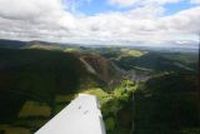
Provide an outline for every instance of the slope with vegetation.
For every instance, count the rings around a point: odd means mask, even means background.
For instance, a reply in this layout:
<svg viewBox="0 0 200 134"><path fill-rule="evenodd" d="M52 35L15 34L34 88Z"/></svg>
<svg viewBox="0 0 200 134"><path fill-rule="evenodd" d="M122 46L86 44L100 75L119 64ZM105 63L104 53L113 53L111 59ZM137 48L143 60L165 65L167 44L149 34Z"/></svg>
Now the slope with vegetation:
<svg viewBox="0 0 200 134"><path fill-rule="evenodd" d="M133 121L132 118L132 111L133 109L131 108L132 104L132 96L133 94L136 90L138 85L135 83L129 80L123 80L120 84L119 86L118 86L111 90L113 91L106 92L105 90L98 88L84 90L83 92L86 93L90 94L95 95L97 96L101 106L101 110L103 115L106 127L107 133L110 134L119 134L123 132L130 133Z"/></svg>
<svg viewBox="0 0 200 134"><path fill-rule="evenodd" d="M135 122L135 134L161 134L159 133L168 134L198 134L200 131L200 127L199 120L200 122L198 106L199 105L198 100L198 92L197 77L193 75L189 74L181 74L174 73L166 75L150 79L139 88L135 93L135 114L134 118Z"/></svg>
<svg viewBox="0 0 200 134"><path fill-rule="evenodd" d="M83 54L79 52L67 52L55 50L49 50L38 48L29 49L3 48L0 49L0 104L4 109L0 111L1 118L0 119L0 132L9 133L10 130L16 128L16 133L31 133L35 131L39 128L68 104L81 89L87 89L95 87L104 88L106 92L112 89L105 88L116 80L120 83L120 76L116 70L112 68L113 64L109 61L99 55L91 54ZM87 70L87 68L84 63L80 59L81 57L95 70L96 74L93 74Z"/></svg>
<svg viewBox="0 0 200 134"><path fill-rule="evenodd" d="M197 72L198 56L194 53L178 53L150 51L135 49L127 47L86 47L42 42L36 41L28 42L0 40L0 105L2 109L0 111L0 134L30 134L34 132L65 107L79 93L86 93L95 95L98 97L106 126L107 134L128 134L132 133L137 134L198 134L200 126L199 127L197 88Z"/></svg>

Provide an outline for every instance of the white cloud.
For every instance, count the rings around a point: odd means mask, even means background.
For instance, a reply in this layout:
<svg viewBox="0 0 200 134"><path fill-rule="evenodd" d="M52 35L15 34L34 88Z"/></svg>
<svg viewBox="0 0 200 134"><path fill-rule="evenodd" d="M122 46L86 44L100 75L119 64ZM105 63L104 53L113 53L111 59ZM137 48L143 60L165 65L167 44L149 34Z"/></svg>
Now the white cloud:
<svg viewBox="0 0 200 134"><path fill-rule="evenodd" d="M134 42L157 43L161 43L170 41L183 40L195 40L195 35L200 31L199 27L200 21L200 9L199 7L186 10L170 16L162 16L163 8L158 8L150 6L146 6L148 7L143 7L128 11L124 13L116 12L112 12L108 14L100 14L95 16L89 17L84 17L79 20L81 23L78 29L79 33L85 33L81 36L86 37L96 38L100 40L106 40L109 42ZM191 38L185 38L189 36Z"/></svg>
<svg viewBox="0 0 200 134"><path fill-rule="evenodd" d="M196 7L196 8L189 9L184 11L182 11L174 15L166 17L164 17L161 19L160 20L162 24L162 25L166 27L168 31L172 31L182 33L190 33L190 34L194 33L198 34L200 31L200 27L197 26L200 24L200 7Z"/></svg>
<svg viewBox="0 0 200 134"><path fill-rule="evenodd" d="M66 9L71 12L75 13L79 13L77 9L82 6L85 5L89 5L90 4L92 0L62 0L63 4L64 4Z"/></svg>
<svg viewBox="0 0 200 134"><path fill-rule="evenodd" d="M50 14L55 14L61 11L62 9L62 7L61 0L19 0L21 1L15 0L0 0L0 14L2 17L9 18L26 19L29 17L30 17L29 19L36 18L39 16Z"/></svg>
<svg viewBox="0 0 200 134"><path fill-rule="evenodd" d="M191 3L194 4L200 4L200 0L191 0Z"/></svg>
<svg viewBox="0 0 200 134"><path fill-rule="evenodd" d="M16 35L23 35L23 33L29 34L34 33L38 33L42 31L47 31L52 32L51 30L58 30L64 29L66 30L75 27L75 23L74 16L70 13L65 11L61 0L19 0L21 1L15 0L0 0L0 24L1 30L0 32L8 33L8 31L14 31L11 33L19 33ZM32 35L35 36L37 35Z"/></svg>
<svg viewBox="0 0 200 134"><path fill-rule="evenodd" d="M109 0L109 3L112 5L118 5L122 7L125 7L130 6L138 2L138 0Z"/></svg>
<svg viewBox="0 0 200 134"><path fill-rule="evenodd" d="M27 40L40 40L51 41L66 42L91 43L110 44L128 43L165 44L168 42L175 42L190 41L192 42L196 40L196 35L200 30L199 23L200 25L200 7L197 7L185 10L169 16L164 16L163 12L165 10L162 6L154 5L145 5L141 7L137 7L126 12L115 12L103 13L92 16L72 14L72 13L66 10L66 5L64 6L62 0L19 0L0 0L0 38L18 39Z"/></svg>
<svg viewBox="0 0 200 134"><path fill-rule="evenodd" d="M118 5L120 7L127 7L135 5L141 5L139 6L144 5L142 6L147 5L164 5L170 3L177 3L181 1L184 1L182 0L108 0L108 3L112 5ZM195 0L197 1L199 0Z"/></svg>
<svg viewBox="0 0 200 134"><path fill-rule="evenodd" d="M144 3L149 4L154 3L152 4L157 4L164 5L170 3L177 3L185 0L144 0Z"/></svg>

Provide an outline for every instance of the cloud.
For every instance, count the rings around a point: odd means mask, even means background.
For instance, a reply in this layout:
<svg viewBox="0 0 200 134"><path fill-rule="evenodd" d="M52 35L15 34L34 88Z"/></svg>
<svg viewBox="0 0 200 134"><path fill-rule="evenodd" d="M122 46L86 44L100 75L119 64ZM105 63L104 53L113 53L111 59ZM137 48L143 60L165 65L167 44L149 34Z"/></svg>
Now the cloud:
<svg viewBox="0 0 200 134"><path fill-rule="evenodd" d="M200 16L199 11L200 13L200 9L199 7L186 10L170 16L163 16L163 7L145 6L121 13L122 12L113 12L105 14L101 14L94 16L84 17L79 20L79 25L77 30L84 39L90 37L97 40L110 42L119 43L129 42L130 43L141 42L146 43L157 44L166 42L170 42L180 40L195 40L195 35L200 31L199 27L200 21Z"/></svg>
<svg viewBox="0 0 200 134"><path fill-rule="evenodd" d="M60 0L27 0L19 0L21 1L15 0L0 0L0 15L1 17L15 19L13 18L22 19L37 19L38 16L41 16L49 14L55 14L61 12L62 12L62 5Z"/></svg>
<svg viewBox="0 0 200 134"><path fill-rule="evenodd" d="M108 0L109 4L114 5L118 5L122 7L125 7L130 6L138 2L138 0L109 0L109 2Z"/></svg>
<svg viewBox="0 0 200 134"><path fill-rule="evenodd" d="M200 4L200 0L191 0L191 3L194 4Z"/></svg>
<svg viewBox="0 0 200 134"><path fill-rule="evenodd" d="M143 1L139 0L108 0L108 3L112 5L116 5L120 7L128 7L136 5L136 6L138 5L142 6L147 5L164 5L170 3L177 3L182 1L184 0L141 0ZM199 0L195 0L197 1Z"/></svg>
<svg viewBox="0 0 200 134"><path fill-rule="evenodd" d="M82 6L85 5L86 5L90 4L92 0L62 0L62 2L65 6L66 9L71 12L76 13L81 13L79 12L78 11L77 9Z"/></svg>
<svg viewBox="0 0 200 134"><path fill-rule="evenodd" d="M21 1L15 0L0 0L0 21L1 33L4 33L12 34L16 33L16 35L24 35L35 34L35 35L30 36L40 36L40 35L36 35L36 34L40 34L42 31L41 36L43 36L42 35L45 31L52 32L51 30L57 30L57 31L65 29L65 30L73 28L75 26L74 17L71 13L65 11L61 0L27 0L19 0ZM13 31L9 33L8 33L9 31ZM0 35L3 36L3 34Z"/></svg>
<svg viewBox="0 0 200 134"><path fill-rule="evenodd" d="M196 7L196 8L189 9L184 11L182 11L174 15L166 17L164 17L161 19L160 20L163 26L167 28L168 31L173 31L179 33L190 33L190 34L194 33L198 34L200 31L200 27L197 26L200 24L200 7Z"/></svg>
<svg viewBox="0 0 200 134"><path fill-rule="evenodd" d="M64 42L92 44L96 43L104 45L107 44L136 44L140 43L147 44L164 44L174 42L193 42L197 40L196 35L200 30L199 23L200 25L200 7L196 7L184 10L169 16L164 16L165 8L162 6L153 4L136 7L124 12L117 11L115 12L100 13L92 16L88 16L83 14L76 14L70 10L69 5L65 5L70 1L52 0L0 0L0 38L28 40L38 40L51 41ZM174 2L178 0L169 0ZM157 0L150 0L153 1Z"/></svg>

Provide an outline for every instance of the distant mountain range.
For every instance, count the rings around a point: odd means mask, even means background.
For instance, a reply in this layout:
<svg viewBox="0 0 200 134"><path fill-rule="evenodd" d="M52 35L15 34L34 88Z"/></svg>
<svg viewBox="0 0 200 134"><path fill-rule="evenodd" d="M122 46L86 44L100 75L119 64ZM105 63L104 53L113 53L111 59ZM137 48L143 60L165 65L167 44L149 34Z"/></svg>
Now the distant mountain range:
<svg viewBox="0 0 200 134"><path fill-rule="evenodd" d="M199 46L197 42L193 42L193 44L190 44L186 42L168 42L167 44L161 45L150 45L141 43L129 45L125 44L119 45L113 45L109 44L105 45L106 44L98 45L100 44L95 45L95 44L90 45L69 43L64 43L48 42L36 40L30 41L9 40L5 39L0 39L0 48L35 48L37 47L41 49L62 49L68 47L84 47L97 48L106 47L104 48L117 47L121 47L134 48L142 50L160 51L175 52L199 52Z"/></svg>

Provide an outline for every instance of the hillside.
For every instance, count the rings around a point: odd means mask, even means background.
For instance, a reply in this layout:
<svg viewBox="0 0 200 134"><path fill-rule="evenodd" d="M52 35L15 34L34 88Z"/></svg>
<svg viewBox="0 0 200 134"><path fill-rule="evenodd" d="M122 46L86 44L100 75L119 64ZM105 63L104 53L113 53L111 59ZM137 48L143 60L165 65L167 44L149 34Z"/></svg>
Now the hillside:
<svg viewBox="0 0 200 134"><path fill-rule="evenodd" d="M149 80L140 87L135 93L135 114L134 118L135 124L135 134L158 134L162 133L167 134L197 134L200 132L199 125L200 127L199 120L200 120L199 115L198 104L199 106L198 97L198 81L197 76L182 73L182 74L173 73L173 74L166 75L155 78Z"/></svg>
<svg viewBox="0 0 200 134"><path fill-rule="evenodd" d="M0 106L4 109L0 111L1 118L0 119L0 128L2 123L11 123L20 120L17 118L21 117L25 118L34 117L34 120L38 118L43 122L42 124L46 122L46 119L55 114L58 109L62 110L61 109L72 99L65 100L66 96L70 96L70 94L75 94L78 90L93 87L104 87L111 83L117 78L120 78L115 76L120 76L116 70L112 68L113 64L104 58L99 55L90 54L72 53L60 51L54 51L39 49L16 49L0 48ZM26 109L32 107L32 111L37 112L30 115ZM92 68L96 72L94 73L90 72L87 67L86 64ZM58 108L54 100L59 102ZM35 128L42 127L38 123ZM34 122L30 122L32 127L33 123ZM79 59L84 59L84 62Z"/></svg>
<svg viewBox="0 0 200 134"><path fill-rule="evenodd" d="M122 47L110 47L106 48L93 46L89 47L84 47L77 45L61 44L57 44L38 41L25 42L4 40L0 44L5 43L4 45L0 45L0 106L2 109L0 112L0 133L7 134L29 134L33 133L37 130L61 110L68 105L71 100L75 98L78 93L84 93L96 95L100 103L104 121L106 125L107 134L128 134L133 132L136 134L157 133L158 131L163 133L186 134L198 132L198 119L197 115L198 111L197 106L197 71L198 57L196 53L189 53L181 52L177 53L169 52L158 52Z"/></svg>

